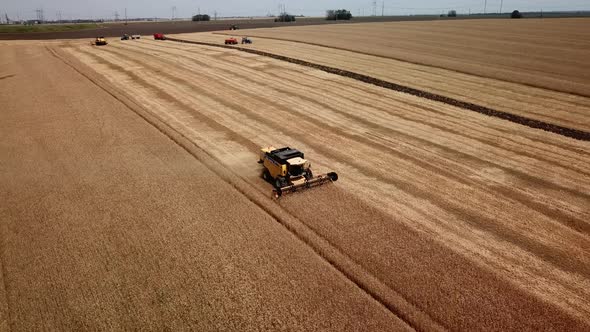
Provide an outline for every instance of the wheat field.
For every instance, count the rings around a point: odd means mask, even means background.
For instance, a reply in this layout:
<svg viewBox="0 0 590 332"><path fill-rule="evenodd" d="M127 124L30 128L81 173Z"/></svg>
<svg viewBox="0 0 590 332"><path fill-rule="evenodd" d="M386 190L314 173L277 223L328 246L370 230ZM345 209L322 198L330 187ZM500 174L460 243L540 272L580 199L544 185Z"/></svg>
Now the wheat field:
<svg viewBox="0 0 590 332"><path fill-rule="evenodd" d="M3 222L3 320L17 331L49 326L59 329L110 328L132 329L289 330L379 331L384 330L555 330L584 331L590 329L590 172L590 143L338 75L265 56L222 47L145 39L113 42L101 49L82 41L59 41L43 45L8 42L3 64L19 64L17 76L0 81L21 80L1 95L12 107L5 113L2 152L6 157L2 196L8 203L0 211ZM255 39L250 48L356 72L544 122L587 131L590 99L572 88L584 85L584 69L574 73L568 69L588 48L564 49L567 61L539 84L522 84L544 60L542 50L531 56L530 66L514 63L525 75L508 81L494 71L511 53L493 55L474 46L455 62L488 61L487 69L456 71L448 62L427 64L404 60L392 44L374 46L377 31L403 35L415 23L381 23L238 31ZM337 171L341 178L335 183L274 200L256 162L260 146L291 146L304 151L316 173ZM463 28L464 22L429 22L412 33L419 37L431 30L439 41L458 31L497 40L513 38L514 30L492 20L481 22L490 34ZM405 52L426 53L434 62L446 52L418 38L399 38ZM586 38L578 20L552 20L551 27L574 38ZM183 39L222 45L224 34L201 33L174 36ZM18 97L38 90L45 107L35 108ZM24 90L25 82L39 72L46 72L53 84L36 83ZM32 130L25 147L16 143L28 135L15 129L25 124ZM523 21L527 30L544 23ZM355 47L338 47L333 41Z"/></svg>

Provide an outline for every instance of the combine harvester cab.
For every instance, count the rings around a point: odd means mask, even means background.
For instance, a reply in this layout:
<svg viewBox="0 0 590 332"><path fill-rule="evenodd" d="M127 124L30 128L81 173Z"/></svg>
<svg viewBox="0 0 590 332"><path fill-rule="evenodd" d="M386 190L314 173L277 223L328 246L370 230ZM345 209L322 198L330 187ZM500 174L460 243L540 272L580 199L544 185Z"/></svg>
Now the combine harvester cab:
<svg viewBox="0 0 590 332"><path fill-rule="evenodd" d="M282 195L319 186L330 182L338 181L338 176L335 172L319 175L314 177L310 163L304 159L304 154L300 151L286 147L278 149L271 147L261 149L260 158L258 162L264 166L262 177L268 182L272 183L274 186L273 194L276 199L282 196Z"/></svg>

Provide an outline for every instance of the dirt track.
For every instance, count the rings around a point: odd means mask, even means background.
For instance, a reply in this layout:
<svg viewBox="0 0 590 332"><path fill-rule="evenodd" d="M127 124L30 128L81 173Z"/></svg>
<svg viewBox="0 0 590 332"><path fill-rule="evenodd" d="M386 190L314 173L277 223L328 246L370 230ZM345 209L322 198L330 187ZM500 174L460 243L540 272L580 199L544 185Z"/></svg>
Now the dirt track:
<svg viewBox="0 0 590 332"><path fill-rule="evenodd" d="M375 330L409 328L420 330L555 330L584 331L590 329L590 208L590 144L478 114L438 102L385 89L318 70L244 52L201 46L145 40L128 42L113 41L108 47L94 48L82 42L59 42L42 49L22 43L5 48L0 84L20 79L1 95L12 106L3 118L2 144L3 166L10 170L0 180L10 191L0 192L11 203L2 208L2 255L7 298L4 312L12 326L27 328L51 320L57 326L97 326L95 316L123 327L174 327L264 329L280 324L288 329ZM273 201L255 163L259 146L290 145L304 150L317 172L338 171L339 183ZM44 303L41 298L22 301L31 284L54 297L57 305ZM55 308L90 300L97 305L67 316ZM70 284L87 286L88 297L65 291ZM100 278L87 279L87 275L108 275L106 290ZM31 311L33 318L21 322L16 318ZM27 147L15 142L32 135ZM218 325L225 314L231 317L225 326ZM71 251L86 259L70 259ZM71 108L60 106L74 98ZM138 321L147 314L153 321ZM562 113L561 120L575 122ZM39 123L39 113L48 119Z"/></svg>

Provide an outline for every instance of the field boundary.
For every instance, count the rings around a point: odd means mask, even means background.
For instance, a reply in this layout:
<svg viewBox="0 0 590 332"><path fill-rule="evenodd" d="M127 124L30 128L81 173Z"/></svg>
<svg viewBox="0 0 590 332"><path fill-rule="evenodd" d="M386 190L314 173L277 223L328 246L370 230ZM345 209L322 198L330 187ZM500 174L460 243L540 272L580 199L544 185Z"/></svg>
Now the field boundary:
<svg viewBox="0 0 590 332"><path fill-rule="evenodd" d="M590 141L590 132L580 130L557 125L494 109L444 96L395 83L383 80L370 76L342 69L322 65L298 59L258 50L241 47L231 46L205 42L193 41L167 37L169 41L237 50L248 53L272 58L320 70L329 73L345 77L391 90L446 104L492 117L498 118L535 129L539 129L566 137L584 141Z"/></svg>
<svg viewBox="0 0 590 332"><path fill-rule="evenodd" d="M424 331L446 331L445 327L407 300L395 290L386 285L345 254L341 252L325 239L319 235L297 218L286 211L260 192L252 189L252 185L226 168L213 156L159 118L132 100L129 96L113 87L108 82L94 74L91 69L79 63L80 69L57 50L47 47L50 53L127 107L160 132L190 154L223 180L239 192L247 199L281 225L297 239L306 245L331 267L340 274L348 281L378 303L413 330Z"/></svg>

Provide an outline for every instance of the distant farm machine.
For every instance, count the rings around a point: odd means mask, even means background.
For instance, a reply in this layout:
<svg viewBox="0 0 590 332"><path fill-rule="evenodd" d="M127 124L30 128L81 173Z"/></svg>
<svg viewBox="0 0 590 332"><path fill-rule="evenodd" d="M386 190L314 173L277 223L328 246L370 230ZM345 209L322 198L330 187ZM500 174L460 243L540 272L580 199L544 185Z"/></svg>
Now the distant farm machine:
<svg viewBox="0 0 590 332"><path fill-rule="evenodd" d="M162 33L157 33L153 34L154 39L157 40L165 40L166 38L164 34Z"/></svg>
<svg viewBox="0 0 590 332"><path fill-rule="evenodd" d="M225 45L234 45L238 44L238 40L236 38L232 37L230 38L225 39Z"/></svg>
<svg viewBox="0 0 590 332"><path fill-rule="evenodd" d="M139 39L142 37L139 35L132 35L124 34L121 38L121 40L132 40Z"/></svg>
<svg viewBox="0 0 590 332"><path fill-rule="evenodd" d="M108 44L105 38L106 37L96 37L95 41L91 44L93 45L100 46L104 46Z"/></svg>
<svg viewBox="0 0 590 332"><path fill-rule="evenodd" d="M275 198L278 198L285 194L307 189L338 180L338 175L334 172L314 176L309 162L304 157L303 152L287 147L278 149L273 147L261 148L260 157L258 163L263 164L263 170L262 175L263 179L274 185L273 193Z"/></svg>

